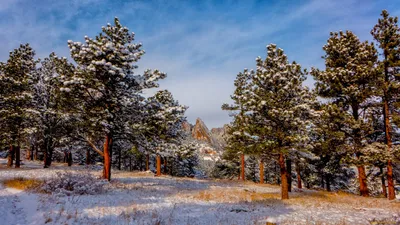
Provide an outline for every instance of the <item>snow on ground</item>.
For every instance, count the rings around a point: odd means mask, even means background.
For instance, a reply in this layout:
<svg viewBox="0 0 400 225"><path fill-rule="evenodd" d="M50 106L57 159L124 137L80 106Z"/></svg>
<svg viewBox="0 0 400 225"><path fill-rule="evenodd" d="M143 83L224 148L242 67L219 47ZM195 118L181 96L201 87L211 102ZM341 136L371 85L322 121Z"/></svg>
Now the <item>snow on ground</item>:
<svg viewBox="0 0 400 225"><path fill-rule="evenodd" d="M114 171L111 184L107 185L105 192L95 195L69 196L64 197L53 195L28 193L15 190L0 185L0 224L152 224L264 224L268 221L275 221L281 224L368 224L370 220L375 219L381 221L389 219L394 222L400 216L400 204L397 200L390 202L384 199L372 198L364 198L348 194L323 192L310 190L297 190L290 194L291 199L283 201L279 199L279 186L271 185L260 185L249 182L199 180L187 178L159 177L154 177L152 173L142 172L122 172ZM87 171L84 166L65 167L61 164L57 164L51 169L42 169L40 165L33 163L28 163L24 169L6 169L1 167L6 162L0 158L0 181L18 177L45 179L56 175L56 171L68 170L80 173ZM100 171L90 170L94 176L100 176Z"/></svg>

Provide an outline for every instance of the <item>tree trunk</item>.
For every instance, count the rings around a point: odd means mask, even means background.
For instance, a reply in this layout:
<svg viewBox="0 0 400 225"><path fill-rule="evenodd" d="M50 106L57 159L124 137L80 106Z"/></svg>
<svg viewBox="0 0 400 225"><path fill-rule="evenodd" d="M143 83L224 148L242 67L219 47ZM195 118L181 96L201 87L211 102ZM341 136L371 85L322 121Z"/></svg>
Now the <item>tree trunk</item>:
<svg viewBox="0 0 400 225"><path fill-rule="evenodd" d="M118 170L121 170L121 165L122 155L121 148L119 148L118 151Z"/></svg>
<svg viewBox="0 0 400 225"><path fill-rule="evenodd" d="M331 177L328 173L325 177L326 181L326 189L329 193L331 190L331 185L329 184L331 184L330 180L331 181L330 177Z"/></svg>
<svg viewBox="0 0 400 225"><path fill-rule="evenodd" d="M395 199L396 197L394 186L393 173L392 161L390 160L388 160L387 172L388 188L388 199L391 200Z"/></svg>
<svg viewBox="0 0 400 225"><path fill-rule="evenodd" d="M367 178L364 166L358 166L359 179L360 187L360 195L364 197L368 197L369 196L369 192L367 186Z"/></svg>
<svg viewBox="0 0 400 225"><path fill-rule="evenodd" d="M288 187L288 191L291 192L292 180L292 175L291 177L292 171L292 166L291 159L287 159L286 161L287 173Z"/></svg>
<svg viewBox="0 0 400 225"><path fill-rule="evenodd" d="M107 134L105 137L104 148L103 146L104 160L103 177L103 179L107 179L109 182L111 179L111 159L110 155L111 149L110 150L112 139L110 134Z"/></svg>
<svg viewBox="0 0 400 225"><path fill-rule="evenodd" d="M383 105L384 122L385 130L385 141L388 147L388 151L392 151L392 143L391 130L392 130L390 122L389 100L388 88L389 84L389 74L388 67L389 67L387 59L388 55L387 51L385 49L384 53L385 61L384 66L385 84L384 88ZM394 187L393 174L392 162L389 158L387 165L387 170L388 192L388 199L391 200L395 199L395 191Z"/></svg>
<svg viewBox="0 0 400 225"><path fill-rule="evenodd" d="M149 169L149 154L146 154L146 171L150 170Z"/></svg>
<svg viewBox="0 0 400 225"><path fill-rule="evenodd" d="M382 189L382 193L386 199L388 196L385 183L385 179L382 166L378 167L380 168L381 178Z"/></svg>
<svg viewBox="0 0 400 225"><path fill-rule="evenodd" d="M129 170L132 171L132 156L129 156Z"/></svg>
<svg viewBox="0 0 400 225"><path fill-rule="evenodd" d="M160 155L157 155L156 158L156 171L157 169L156 173L156 176L161 176L161 159Z"/></svg>
<svg viewBox="0 0 400 225"><path fill-rule="evenodd" d="M51 139L46 138L44 141L44 168L48 168L51 164L53 151L52 146L53 144Z"/></svg>
<svg viewBox="0 0 400 225"><path fill-rule="evenodd" d="M19 146L15 146L15 168L20 168L20 146L18 145Z"/></svg>
<svg viewBox="0 0 400 225"><path fill-rule="evenodd" d="M285 159L283 153L280 153L279 158L279 162L281 178L281 199L289 199L289 195L288 178L287 171L285 165Z"/></svg>
<svg viewBox="0 0 400 225"><path fill-rule="evenodd" d="M86 165L90 165L91 163L91 159L90 148L87 148L86 153Z"/></svg>
<svg viewBox="0 0 400 225"><path fill-rule="evenodd" d="M259 167L260 171L259 170L260 176L260 184L263 184L264 182L264 163L262 159L260 159L260 163Z"/></svg>
<svg viewBox="0 0 400 225"><path fill-rule="evenodd" d="M174 166L173 168L174 162L173 164L174 160L175 159L172 159L169 165L170 165L170 167L169 171L171 176L173 176L173 172Z"/></svg>
<svg viewBox="0 0 400 225"><path fill-rule="evenodd" d="M45 148L44 155L43 161L44 159L43 164L43 168L48 168L46 160L47 162L48 158L48 153L46 149Z"/></svg>
<svg viewBox="0 0 400 225"><path fill-rule="evenodd" d="M73 162L72 154L73 153L69 152L67 154L67 162L69 167L71 167Z"/></svg>
<svg viewBox="0 0 400 225"><path fill-rule="evenodd" d="M25 159L25 160L29 161L27 160L30 160L31 156L31 150L27 148L26 150Z"/></svg>
<svg viewBox="0 0 400 225"><path fill-rule="evenodd" d="M13 166L13 162L14 158L15 150L13 145L10 145L10 147L8 155L7 159L8 157L7 167L11 167Z"/></svg>
<svg viewBox="0 0 400 225"><path fill-rule="evenodd" d="M364 165L359 165L358 167L357 165L359 175L360 193L360 195L364 197L368 197L369 195L367 184L367 179ZM354 147L356 151L356 156L358 160L361 156L360 149L362 145L361 134L361 129L356 127L353 131L354 137ZM357 102L353 102L351 108L352 106L352 111L353 117L357 122L359 119L359 105Z"/></svg>
<svg viewBox="0 0 400 225"><path fill-rule="evenodd" d="M38 149L37 145L35 149L34 160L38 160L38 153L39 147Z"/></svg>
<svg viewBox="0 0 400 225"><path fill-rule="evenodd" d="M164 174L167 174L167 160L165 156L164 159Z"/></svg>
<svg viewBox="0 0 400 225"><path fill-rule="evenodd" d="M243 154L241 154L241 174L240 172L241 176L241 180L244 181L245 179L245 155Z"/></svg>
<svg viewBox="0 0 400 225"><path fill-rule="evenodd" d="M297 187L300 189L302 189L302 183L300 171L300 167L297 163L296 165L296 169L297 181Z"/></svg>
<svg viewBox="0 0 400 225"><path fill-rule="evenodd" d="M33 161L34 159L34 154L35 146L33 145L31 145L31 147L30 160Z"/></svg>

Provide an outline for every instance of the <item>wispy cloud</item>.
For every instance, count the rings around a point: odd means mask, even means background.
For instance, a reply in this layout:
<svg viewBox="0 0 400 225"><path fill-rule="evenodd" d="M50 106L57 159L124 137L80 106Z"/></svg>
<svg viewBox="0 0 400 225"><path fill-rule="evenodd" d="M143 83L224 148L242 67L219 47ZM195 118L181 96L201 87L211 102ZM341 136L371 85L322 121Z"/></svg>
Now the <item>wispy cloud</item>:
<svg viewBox="0 0 400 225"><path fill-rule="evenodd" d="M0 6L0 38L0 61L6 60L9 51L16 47L21 43L28 42L36 49L39 57L44 57L54 50L59 55L67 56L69 52L66 43L67 39L82 40L84 35L93 36L100 32L100 27L113 20L115 16L119 17L122 23L137 34L137 41L143 43L146 54L139 63L140 71L149 68L157 68L168 73L168 78L161 83L163 88L169 89L180 102L189 106L188 119L193 122L199 116L211 127L220 126L230 121L228 114L220 109L221 104L230 101L229 95L233 92L233 82L237 73L246 68L255 68L254 59L258 56L265 57L265 46L270 43L276 43L285 50L290 60L295 60L307 68L312 66L323 67L322 50L330 31L345 30L352 30L362 39L371 40L369 32L377 20L382 9L389 9L393 15L399 16L400 8L395 0L363 1L358 0L342 1L319 0L307 1L222 1L107 1L83 0L63 1L43 0L21 1L3 0ZM313 82L310 78L306 84L311 86Z"/></svg>

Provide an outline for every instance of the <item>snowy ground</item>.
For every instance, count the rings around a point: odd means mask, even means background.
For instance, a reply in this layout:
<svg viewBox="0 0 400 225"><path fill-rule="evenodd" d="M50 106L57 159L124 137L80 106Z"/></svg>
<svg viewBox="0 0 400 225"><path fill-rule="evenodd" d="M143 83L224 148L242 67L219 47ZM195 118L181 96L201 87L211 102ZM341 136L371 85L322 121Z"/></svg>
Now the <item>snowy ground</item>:
<svg viewBox="0 0 400 225"><path fill-rule="evenodd" d="M139 172L114 172L113 181L107 188L106 192L98 195L68 196L62 197L53 195L29 193L6 187L0 184L0 224L149 224L264 224L268 221L274 221L280 224L369 224L372 219L400 224L400 202L374 198L364 198L352 195L314 191L310 190L296 191L290 194L291 199L284 201L279 200L279 186L269 185L259 185L249 182L198 180L188 178L154 177L151 173ZM17 177L45 179L56 175L55 171L60 171L65 169L80 173L87 172L84 167L76 166L69 168L59 164L51 169L42 169L40 165L30 163L22 169L4 169L5 160L0 159L0 182ZM94 176L100 176L100 171L90 171Z"/></svg>

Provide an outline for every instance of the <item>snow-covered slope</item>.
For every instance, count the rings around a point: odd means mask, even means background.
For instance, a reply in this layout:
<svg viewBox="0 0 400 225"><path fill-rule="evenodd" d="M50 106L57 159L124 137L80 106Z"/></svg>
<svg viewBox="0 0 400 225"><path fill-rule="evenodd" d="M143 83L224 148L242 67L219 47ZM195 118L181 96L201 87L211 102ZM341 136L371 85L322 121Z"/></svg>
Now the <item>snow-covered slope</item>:
<svg viewBox="0 0 400 225"><path fill-rule="evenodd" d="M268 221L274 221L280 224L368 224L373 220L395 224L400 222L400 202L376 198L364 198L348 194L322 192L310 190L301 190L295 189L290 195L291 199L284 201L280 200L280 187L273 185L260 185L248 182L201 180L187 178L159 177L154 177L152 173L144 172L121 172L113 171L113 181L106 187L106 192L95 195L67 196L39 194L28 194L24 192L17 192L0 186L0 212L1 224L45 224L79 224L264 224ZM55 171L61 171L65 168L61 164L52 169L41 169L28 162L24 169L17 170L0 168L0 182L15 177L46 179L55 175ZM86 168L78 165L67 169L75 173L86 173ZM99 176L101 171L88 171L95 176Z"/></svg>

